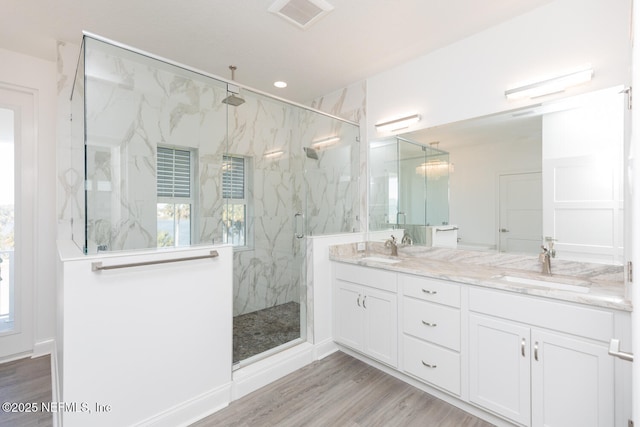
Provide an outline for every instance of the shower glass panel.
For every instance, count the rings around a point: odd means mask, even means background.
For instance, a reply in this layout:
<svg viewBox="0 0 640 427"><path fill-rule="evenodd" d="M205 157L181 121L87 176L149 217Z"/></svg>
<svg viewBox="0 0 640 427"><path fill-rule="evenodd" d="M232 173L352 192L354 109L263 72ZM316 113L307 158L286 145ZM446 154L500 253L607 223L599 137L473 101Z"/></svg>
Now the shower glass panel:
<svg viewBox="0 0 640 427"><path fill-rule="evenodd" d="M72 239L79 248L86 248L86 202L84 185L85 169L85 79L84 75L85 43L83 42L81 48L78 65L74 79L70 107L70 133L71 137L70 146L70 167L61 174L62 182L65 192L65 205L61 208L65 216L71 219Z"/></svg>
<svg viewBox="0 0 640 427"><path fill-rule="evenodd" d="M226 150L226 105L220 102L226 95L226 84L192 71L85 36L82 60L84 65L85 169L86 180L85 197L86 209L84 247L86 253L188 245L222 241L222 205L220 175L223 154ZM79 102L75 98L83 93L79 90L72 100L72 106Z"/></svg>
<svg viewBox="0 0 640 427"><path fill-rule="evenodd" d="M398 138L398 154L400 175L399 184L399 210L404 213L399 215L398 225L408 224L429 225L447 225L449 218L449 175L450 171L449 154L432 146L426 146L410 141Z"/></svg>
<svg viewBox="0 0 640 427"><path fill-rule="evenodd" d="M309 111L300 111L300 122L305 124L299 128L300 133L299 140L302 148L298 147L293 150L304 155L305 186L307 203L306 228L306 235L323 235L352 232L360 230L359 219L359 128L355 125Z"/></svg>

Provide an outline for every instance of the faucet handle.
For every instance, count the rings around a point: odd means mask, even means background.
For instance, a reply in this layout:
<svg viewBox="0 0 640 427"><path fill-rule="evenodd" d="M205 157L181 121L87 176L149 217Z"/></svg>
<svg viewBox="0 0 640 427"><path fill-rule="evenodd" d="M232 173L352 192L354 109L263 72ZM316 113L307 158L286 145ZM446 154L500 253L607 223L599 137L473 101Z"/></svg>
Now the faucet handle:
<svg viewBox="0 0 640 427"><path fill-rule="evenodd" d="M552 258L556 256L556 251L554 247L554 243L558 240L550 236L545 236L545 239L544 239L547 244L549 252Z"/></svg>

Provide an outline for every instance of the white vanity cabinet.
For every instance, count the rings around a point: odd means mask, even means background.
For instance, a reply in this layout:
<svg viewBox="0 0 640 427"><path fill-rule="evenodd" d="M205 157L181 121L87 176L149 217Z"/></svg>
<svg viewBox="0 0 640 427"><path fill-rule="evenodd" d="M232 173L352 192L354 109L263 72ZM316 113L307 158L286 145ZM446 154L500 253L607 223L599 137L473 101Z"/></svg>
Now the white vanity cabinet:
<svg viewBox="0 0 640 427"><path fill-rule="evenodd" d="M471 402L525 426L616 426L614 400L614 359L608 355L608 342L614 332L614 316L610 311L480 289L469 290L469 398Z"/></svg>
<svg viewBox="0 0 640 427"><path fill-rule="evenodd" d="M399 283L402 293L401 307L402 331L402 365L405 372L422 380L459 396L461 392L461 316L460 312L461 296L460 286L454 283L410 275L399 274Z"/></svg>
<svg viewBox="0 0 640 427"><path fill-rule="evenodd" d="M398 353L397 328L397 273L342 263L334 263L334 341L349 347L395 368L397 367Z"/></svg>

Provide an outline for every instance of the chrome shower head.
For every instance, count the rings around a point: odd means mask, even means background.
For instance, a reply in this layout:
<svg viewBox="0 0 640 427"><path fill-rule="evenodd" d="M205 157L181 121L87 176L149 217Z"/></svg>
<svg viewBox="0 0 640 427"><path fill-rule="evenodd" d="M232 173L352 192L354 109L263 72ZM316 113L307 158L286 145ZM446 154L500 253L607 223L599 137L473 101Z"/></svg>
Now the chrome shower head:
<svg viewBox="0 0 640 427"><path fill-rule="evenodd" d="M308 158L312 159L317 160L319 159L317 151L313 148L307 147L303 147L304 150Z"/></svg>
<svg viewBox="0 0 640 427"><path fill-rule="evenodd" d="M239 91L239 87L231 84L227 84L227 92L231 93L229 96L222 100L223 103L236 107L244 103L245 100L238 96ZM237 67L233 65L230 65L229 68L231 71L231 80L235 82L235 71Z"/></svg>
<svg viewBox="0 0 640 427"><path fill-rule="evenodd" d="M235 107L244 103L246 101L235 94L233 93L221 101L224 103Z"/></svg>

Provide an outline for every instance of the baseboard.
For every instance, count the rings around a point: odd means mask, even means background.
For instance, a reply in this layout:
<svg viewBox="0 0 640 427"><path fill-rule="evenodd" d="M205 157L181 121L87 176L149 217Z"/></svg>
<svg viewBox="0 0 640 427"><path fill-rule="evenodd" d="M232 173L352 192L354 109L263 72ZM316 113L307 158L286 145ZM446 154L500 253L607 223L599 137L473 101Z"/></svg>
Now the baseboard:
<svg viewBox="0 0 640 427"><path fill-rule="evenodd" d="M35 342L33 351L32 358L34 358L46 355L53 355L55 352L55 339L47 339L46 340Z"/></svg>
<svg viewBox="0 0 640 427"><path fill-rule="evenodd" d="M314 360L320 360L334 353L340 349L338 347L331 337L319 343L315 344L314 349Z"/></svg>
<svg viewBox="0 0 640 427"><path fill-rule="evenodd" d="M60 397L60 386L56 347L54 341L50 359L51 365L52 395L51 402L61 402L62 400ZM58 411L53 414L53 427L57 427L62 426L62 412Z"/></svg>
<svg viewBox="0 0 640 427"><path fill-rule="evenodd" d="M227 406L231 400L231 394L232 384L229 383L214 389L181 403L154 416L135 424L134 427L163 427L188 426L197 421Z"/></svg>
<svg viewBox="0 0 640 427"><path fill-rule="evenodd" d="M233 385L232 400L238 399L250 393L311 363L314 361L314 346L308 343L303 343L296 346L237 370L233 374Z"/></svg>

